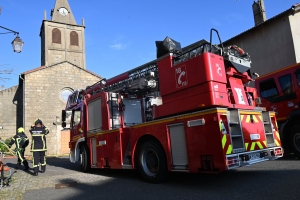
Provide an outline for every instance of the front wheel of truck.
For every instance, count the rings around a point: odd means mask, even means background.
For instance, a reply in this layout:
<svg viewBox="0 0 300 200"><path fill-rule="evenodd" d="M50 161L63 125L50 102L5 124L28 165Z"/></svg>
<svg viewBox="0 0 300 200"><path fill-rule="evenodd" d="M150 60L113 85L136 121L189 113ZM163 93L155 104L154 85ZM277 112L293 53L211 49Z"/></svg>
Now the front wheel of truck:
<svg viewBox="0 0 300 200"><path fill-rule="evenodd" d="M299 159L300 157L300 125L293 125L291 129L291 132L290 143L292 147L295 157L296 155Z"/></svg>
<svg viewBox="0 0 300 200"><path fill-rule="evenodd" d="M88 147L86 145L82 145L80 148L80 160L81 170L82 172L86 172L90 171L91 167L90 169L90 160Z"/></svg>

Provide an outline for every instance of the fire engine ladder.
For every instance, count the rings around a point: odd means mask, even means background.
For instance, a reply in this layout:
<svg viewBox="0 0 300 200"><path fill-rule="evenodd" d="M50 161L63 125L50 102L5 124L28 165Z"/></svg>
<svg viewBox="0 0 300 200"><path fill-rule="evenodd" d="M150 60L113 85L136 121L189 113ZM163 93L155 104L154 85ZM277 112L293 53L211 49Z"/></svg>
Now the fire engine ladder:
<svg viewBox="0 0 300 200"><path fill-rule="evenodd" d="M158 59L156 59L145 64L128 71L124 73L107 80L108 84L102 89L107 92L117 92L125 90L130 88L133 82L145 77L149 77L150 73L154 72L154 73L158 71L158 67L157 65ZM174 65L178 64L179 63L190 59L198 55L202 52L205 44L210 44L205 40L201 40L184 48L183 47L181 55L174 59ZM114 83L110 84L108 83L111 81L119 77L123 77L121 76L125 74L129 75L128 76L128 77ZM155 77L156 81L159 77Z"/></svg>
<svg viewBox="0 0 300 200"><path fill-rule="evenodd" d="M262 114L264 126L264 130L266 137L267 147L271 147L275 146L275 142L273 132L273 125L272 125L270 113L267 111L262 111Z"/></svg>
<svg viewBox="0 0 300 200"><path fill-rule="evenodd" d="M234 109L232 110L228 110L227 113L227 117L229 120L229 132L231 140L233 151L233 153L245 152L244 140L243 136L242 127L240 119L240 113L238 109Z"/></svg>
<svg viewBox="0 0 300 200"><path fill-rule="evenodd" d="M126 78L115 83L110 84L105 86L104 90L108 92L116 92L123 91L127 89L131 89L131 86L134 81L136 81L140 80L140 79L148 76L151 72L155 72L158 71L157 64L156 65L157 60L153 60L153 61L126 72L128 74L128 78ZM122 75L119 75L107 80L107 82L116 78Z"/></svg>

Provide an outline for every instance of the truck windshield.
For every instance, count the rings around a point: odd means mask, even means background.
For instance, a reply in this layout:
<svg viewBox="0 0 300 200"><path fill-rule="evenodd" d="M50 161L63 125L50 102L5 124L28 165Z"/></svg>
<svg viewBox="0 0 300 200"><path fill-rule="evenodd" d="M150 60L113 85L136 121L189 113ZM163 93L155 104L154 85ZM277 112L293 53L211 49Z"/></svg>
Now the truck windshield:
<svg viewBox="0 0 300 200"><path fill-rule="evenodd" d="M123 102L125 106L124 117L124 124L127 126L129 126L137 124L142 123L142 111L141 100L139 99L123 99Z"/></svg>

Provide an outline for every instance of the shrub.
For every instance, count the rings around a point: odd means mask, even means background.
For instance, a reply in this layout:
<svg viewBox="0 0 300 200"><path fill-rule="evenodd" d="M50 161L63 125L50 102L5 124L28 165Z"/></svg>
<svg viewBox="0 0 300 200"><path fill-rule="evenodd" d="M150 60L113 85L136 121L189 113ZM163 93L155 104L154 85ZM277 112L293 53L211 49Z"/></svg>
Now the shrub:
<svg viewBox="0 0 300 200"><path fill-rule="evenodd" d="M10 144L11 138L6 139L5 141L1 140L2 142L0 142L0 151L3 152L7 152L8 150L6 146L2 143L3 141L8 147L9 142Z"/></svg>

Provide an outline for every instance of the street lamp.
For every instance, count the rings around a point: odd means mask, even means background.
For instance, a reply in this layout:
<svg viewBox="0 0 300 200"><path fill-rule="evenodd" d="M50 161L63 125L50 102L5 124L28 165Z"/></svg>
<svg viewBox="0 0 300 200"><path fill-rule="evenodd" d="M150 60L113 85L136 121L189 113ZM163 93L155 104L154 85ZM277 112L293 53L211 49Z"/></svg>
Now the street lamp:
<svg viewBox="0 0 300 200"><path fill-rule="evenodd" d="M0 28L10 31L5 33L0 33L1 34L13 33L18 36L16 36L16 37L11 43L13 47L14 52L20 53L22 50L23 45L24 43L19 36L19 32L14 31L10 29L0 26Z"/></svg>
<svg viewBox="0 0 300 200"><path fill-rule="evenodd" d="M24 43L18 35L17 35L15 39L13 40L11 44L12 44L14 51L15 52L19 53L23 50L22 49Z"/></svg>

